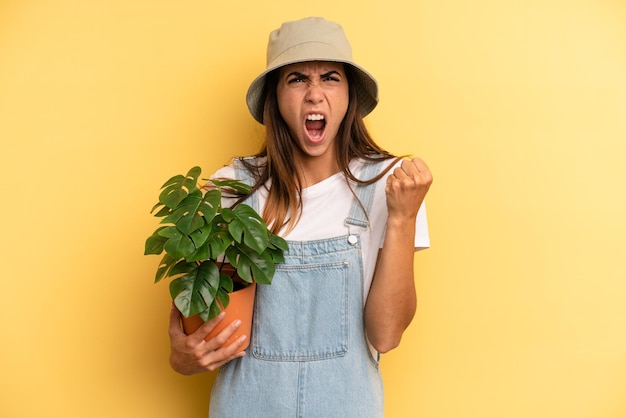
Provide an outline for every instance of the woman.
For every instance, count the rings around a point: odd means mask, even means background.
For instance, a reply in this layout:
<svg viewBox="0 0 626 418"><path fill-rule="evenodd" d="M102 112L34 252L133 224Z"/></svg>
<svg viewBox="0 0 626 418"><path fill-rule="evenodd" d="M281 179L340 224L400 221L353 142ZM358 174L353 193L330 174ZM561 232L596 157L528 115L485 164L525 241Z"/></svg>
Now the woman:
<svg viewBox="0 0 626 418"><path fill-rule="evenodd" d="M429 245L423 201L433 179L423 160L397 158L382 150L370 137L362 120L377 104L377 83L371 75L352 61L351 48L340 25L319 18L310 18L285 23L270 34L267 69L252 82L246 98L251 115L266 127L266 144L257 156L237 160L214 175L242 179L254 187L246 202L261 211L270 228L290 242L285 263L278 266L272 285L258 287L251 344L248 353L238 350L246 336L223 349L217 349L240 325L235 320L216 338L204 342L204 337L223 317L208 322L188 337L179 328L179 314L173 307L170 326L172 368L181 373L190 374L221 368L211 395L210 417L381 417L383 413L383 394L377 356L396 347L415 313L416 301L413 272L414 250Z"/></svg>

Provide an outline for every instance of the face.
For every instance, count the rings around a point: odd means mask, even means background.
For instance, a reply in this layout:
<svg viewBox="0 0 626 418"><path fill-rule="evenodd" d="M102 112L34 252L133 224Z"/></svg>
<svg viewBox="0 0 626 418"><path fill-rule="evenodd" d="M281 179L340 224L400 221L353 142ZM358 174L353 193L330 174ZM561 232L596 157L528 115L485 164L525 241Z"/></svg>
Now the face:
<svg viewBox="0 0 626 418"><path fill-rule="evenodd" d="M323 157L333 158L335 151L334 144L338 131L348 108L349 96L348 82L343 64L331 62L316 62L295 63L284 67L280 71L277 89L277 97L279 110L298 146L298 157L308 159Z"/></svg>

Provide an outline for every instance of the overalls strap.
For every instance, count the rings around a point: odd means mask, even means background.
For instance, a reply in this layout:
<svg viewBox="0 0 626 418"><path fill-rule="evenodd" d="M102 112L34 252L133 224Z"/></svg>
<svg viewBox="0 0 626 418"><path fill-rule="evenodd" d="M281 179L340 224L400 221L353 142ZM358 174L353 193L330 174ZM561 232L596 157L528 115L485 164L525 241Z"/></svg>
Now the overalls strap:
<svg viewBox="0 0 626 418"><path fill-rule="evenodd" d="M253 186L255 182L253 175L246 167L242 161L242 160L246 159L248 163L255 163L255 157L248 157L244 158L238 158L234 159L235 179L239 180L248 185ZM244 200L244 202L252 207L255 211L259 212L257 193L253 193Z"/></svg>
<svg viewBox="0 0 626 418"><path fill-rule="evenodd" d="M375 184L358 184L356 187L356 198L353 203L349 215L345 221L346 225L354 225L362 228L367 229L369 225L368 214L372 205L375 188ZM378 162L366 162L360 176L360 180L368 180L379 174L386 160Z"/></svg>

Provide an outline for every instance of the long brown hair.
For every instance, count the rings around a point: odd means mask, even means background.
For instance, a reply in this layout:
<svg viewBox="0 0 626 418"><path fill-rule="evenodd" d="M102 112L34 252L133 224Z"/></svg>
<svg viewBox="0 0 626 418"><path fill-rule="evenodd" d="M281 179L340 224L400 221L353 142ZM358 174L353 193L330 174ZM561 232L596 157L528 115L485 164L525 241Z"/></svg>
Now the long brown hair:
<svg viewBox="0 0 626 418"><path fill-rule="evenodd" d="M255 157L265 157L265 163L260 165L242 160L248 170L252 172L256 181L252 189L253 193L271 179L267 201L262 215L273 233L278 233L285 225L290 231L297 223L302 211L301 203L302 181L293 162L294 142L287 126L278 109L277 86L280 68L267 75L263 93L264 103L263 119L266 130L266 139L263 148ZM376 144L369 133L358 109L357 87L354 83L356 78L350 65L344 65L349 85L349 102L347 112L340 126L335 142L337 163L345 178L359 184L370 184L378 180L389 171L393 164L389 165L385 170L373 178L364 180L356 178L349 168L350 161L357 157L372 162L397 158Z"/></svg>

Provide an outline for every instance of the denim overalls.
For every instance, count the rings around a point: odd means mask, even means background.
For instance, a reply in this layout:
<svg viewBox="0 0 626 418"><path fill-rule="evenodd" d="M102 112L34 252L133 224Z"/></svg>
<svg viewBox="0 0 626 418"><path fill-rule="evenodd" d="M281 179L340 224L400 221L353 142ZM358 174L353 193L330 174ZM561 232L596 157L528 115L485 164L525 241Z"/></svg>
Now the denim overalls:
<svg viewBox="0 0 626 418"><path fill-rule="evenodd" d="M301 242L289 241L289 251L285 255L285 263L278 265L272 285L258 285L251 343L246 355L223 366L218 374L212 391L209 418L381 418L383 414L383 386L377 363L372 357L365 337L363 319L363 287L361 251L359 233L367 229L368 221L360 204L355 198L350 213L346 219L346 234L335 238ZM356 192L366 211L370 209L375 185L356 187ZM361 178L370 179L380 171L380 164L365 164ZM247 182L251 181L240 163L236 161L237 177ZM256 195L252 195L250 204L258 210Z"/></svg>

